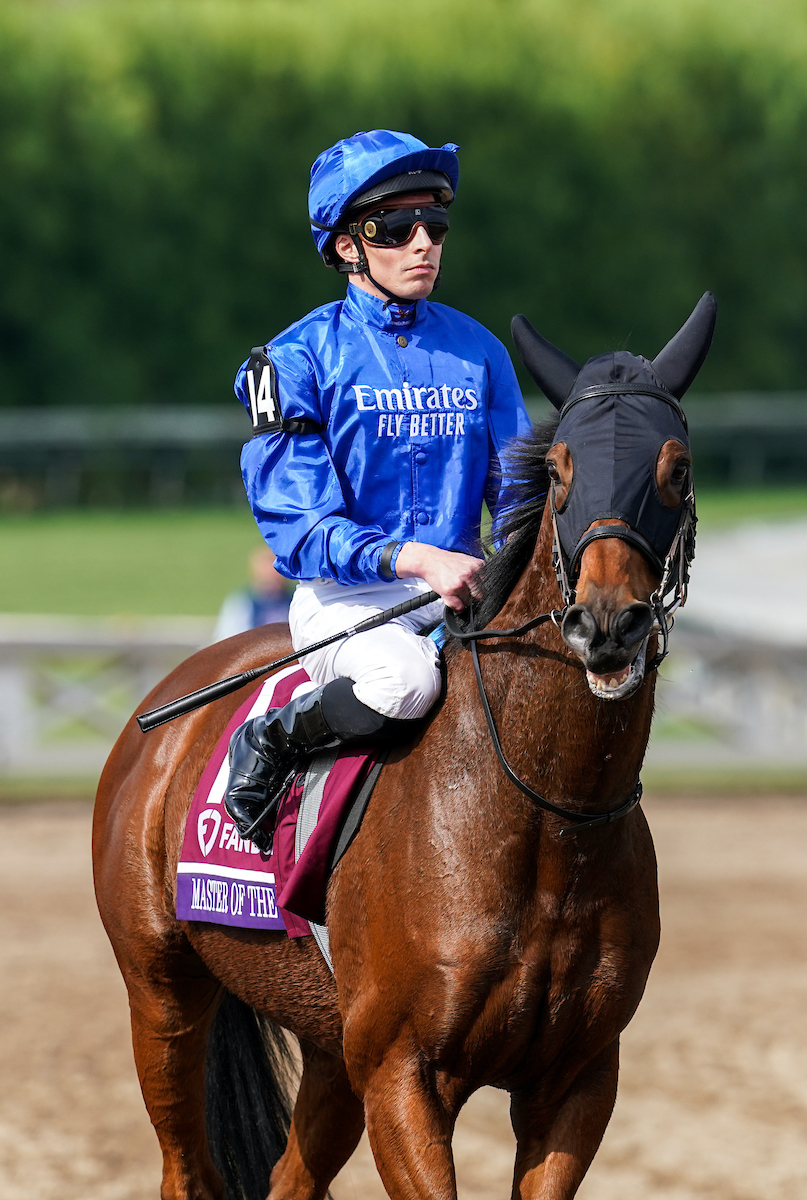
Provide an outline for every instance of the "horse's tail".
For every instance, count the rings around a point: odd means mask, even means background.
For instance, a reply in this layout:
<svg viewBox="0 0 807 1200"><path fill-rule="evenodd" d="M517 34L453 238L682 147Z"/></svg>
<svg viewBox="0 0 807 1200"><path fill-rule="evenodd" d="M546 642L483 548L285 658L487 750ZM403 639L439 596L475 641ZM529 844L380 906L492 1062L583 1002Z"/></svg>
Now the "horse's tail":
<svg viewBox="0 0 807 1200"><path fill-rule="evenodd" d="M291 1121L290 1093L294 1069L290 1049L282 1029L225 990L209 1034L206 1061L206 1123L211 1155L225 1182L227 1200L264 1200L269 1191L271 1170L284 1151Z"/></svg>

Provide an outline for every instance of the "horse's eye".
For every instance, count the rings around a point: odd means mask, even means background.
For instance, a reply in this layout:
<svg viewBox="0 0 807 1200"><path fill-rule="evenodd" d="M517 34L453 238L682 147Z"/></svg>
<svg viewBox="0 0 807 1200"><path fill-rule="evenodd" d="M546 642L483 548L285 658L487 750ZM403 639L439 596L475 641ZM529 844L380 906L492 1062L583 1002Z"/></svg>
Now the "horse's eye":
<svg viewBox="0 0 807 1200"><path fill-rule="evenodd" d="M560 482L560 476L554 462L547 460L547 469L550 480L555 483Z"/></svg>
<svg viewBox="0 0 807 1200"><path fill-rule="evenodd" d="M674 483L679 484L683 483L687 476L688 470L688 464L685 462L679 462L672 471L672 479Z"/></svg>

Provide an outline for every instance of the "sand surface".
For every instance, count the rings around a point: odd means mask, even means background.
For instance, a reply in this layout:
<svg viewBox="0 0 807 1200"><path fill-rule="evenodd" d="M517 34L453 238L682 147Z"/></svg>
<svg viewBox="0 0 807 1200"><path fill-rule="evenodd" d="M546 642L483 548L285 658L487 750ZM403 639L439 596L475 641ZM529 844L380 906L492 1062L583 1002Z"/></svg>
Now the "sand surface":
<svg viewBox="0 0 807 1200"><path fill-rule="evenodd" d="M807 801L770 799L749 801L646 801L661 866L663 943L641 1009L624 1035L620 1095L604 1143L579 1195L587 1200L690 1200L803 1200L807 1188ZM132 1061L125 990L95 909L90 876L90 806L62 804L0 810L0 1200L158 1200L160 1167L157 1143L143 1107ZM461 1197L509 1197L514 1141L509 1127L506 1096L487 1089L473 1098L460 1118L455 1144ZM333 1186L335 1200L384 1200L366 1140Z"/></svg>

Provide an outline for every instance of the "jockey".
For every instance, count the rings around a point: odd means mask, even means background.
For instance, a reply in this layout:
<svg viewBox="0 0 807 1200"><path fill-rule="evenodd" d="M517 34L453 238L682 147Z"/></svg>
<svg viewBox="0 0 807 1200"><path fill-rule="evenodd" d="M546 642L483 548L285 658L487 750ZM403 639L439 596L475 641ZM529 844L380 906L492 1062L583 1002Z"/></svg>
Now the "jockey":
<svg viewBox="0 0 807 1200"><path fill-rule="evenodd" d="M309 214L315 244L325 264L349 276L346 299L316 309L253 354L238 372L234 389L253 420L253 436L242 452L241 464L247 495L260 531L276 555L276 570L297 583L289 615L292 644L297 651L431 589L441 600L370 631L348 637L305 658L314 689L239 727L231 741L226 807L241 834L267 850L272 841L260 824L270 803L314 749L346 742L402 741L412 737L441 691L439 655L434 641L421 635L439 621L443 604L460 611L478 594L480 518L484 499L494 513L500 489L499 462L504 444L530 427L512 365L504 346L474 319L427 299L439 283L442 250L458 180L457 145L431 148L408 134L379 129L342 140L319 156L310 171Z"/></svg>

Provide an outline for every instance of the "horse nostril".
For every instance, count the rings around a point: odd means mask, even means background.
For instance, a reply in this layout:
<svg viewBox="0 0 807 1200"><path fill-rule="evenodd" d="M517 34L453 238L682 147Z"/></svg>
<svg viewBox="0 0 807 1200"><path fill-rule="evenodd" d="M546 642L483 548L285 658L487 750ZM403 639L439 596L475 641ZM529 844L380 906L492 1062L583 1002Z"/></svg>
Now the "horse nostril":
<svg viewBox="0 0 807 1200"><path fill-rule="evenodd" d="M651 630L653 622L652 610L648 604L637 602L624 607L614 619L611 625L611 634L614 641L625 648L630 648L648 636Z"/></svg>
<svg viewBox="0 0 807 1200"><path fill-rule="evenodd" d="M598 636L602 636L596 621L590 610L580 603L569 607L561 625L561 633L564 640L569 647L582 653L588 650Z"/></svg>

